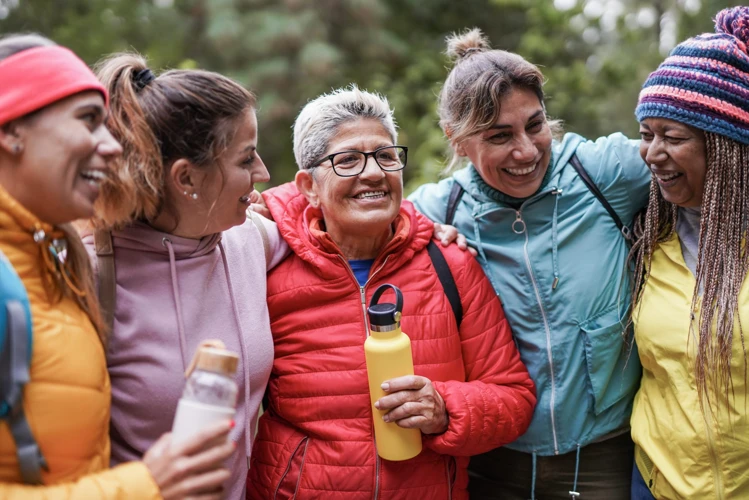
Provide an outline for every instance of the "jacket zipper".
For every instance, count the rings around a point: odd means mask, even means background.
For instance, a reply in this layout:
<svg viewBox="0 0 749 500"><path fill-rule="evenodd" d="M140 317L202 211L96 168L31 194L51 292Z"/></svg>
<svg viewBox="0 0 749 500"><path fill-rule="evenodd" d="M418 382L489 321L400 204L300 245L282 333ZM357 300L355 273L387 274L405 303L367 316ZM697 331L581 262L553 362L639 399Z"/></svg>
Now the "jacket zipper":
<svg viewBox="0 0 749 500"><path fill-rule="evenodd" d="M308 436L304 436L300 441L295 448L290 457L287 463L286 468L279 481L274 492L273 500L276 499L281 485L289 472L294 458L302 445L304 443L308 440ZM305 456L306 454L306 445L305 447ZM300 472L301 475L301 469Z"/></svg>
<svg viewBox="0 0 749 500"><path fill-rule="evenodd" d="M360 294L364 323L366 337L369 337L369 327L367 320L366 300L365 289L367 285L378 272L383 269L389 259L389 255L385 258L383 262L375 271L371 273L367 281L363 286L359 285L358 281L345 258L339 254L338 257L342 260L350 275L358 286ZM373 500L377 500L379 493L380 458L377 452L376 442L374 440L374 430L372 427L372 438L375 451L376 465L375 484Z"/></svg>
<svg viewBox="0 0 749 500"><path fill-rule="evenodd" d="M714 437L713 430L711 426L712 417L709 411L702 410L702 415L706 433L706 440L712 473L713 473L716 492L716 496L719 500L723 500L723 491L722 478L717 462L717 455L714 446ZM696 313L692 311L691 316L691 321L695 322ZM700 305L698 305L697 311L700 312Z"/></svg>
<svg viewBox="0 0 749 500"><path fill-rule="evenodd" d="M358 281L345 258L340 254L337 256L341 259L349 273L359 289L361 302L363 315L365 332L365 337L369 337L369 326L367 322L367 317L366 300L365 289L367 285L376 274L384 267L390 257L388 255L383 262L369 277L367 281L363 286L359 285Z"/></svg>
<svg viewBox="0 0 749 500"><path fill-rule="evenodd" d="M525 240L523 248L526 265L529 273L536 298L542 316L546 337L547 351L550 374L551 385L550 408L551 423L554 445L555 456L559 454L555 420L555 388L554 367L551 346L551 339L550 328L546 314L542 304L540 294L528 253L529 236L525 222L522 217L522 211L516 211L516 219L512 225L512 230L517 234L525 234ZM521 231L516 230L516 225L522 227Z"/></svg>
<svg viewBox="0 0 749 500"><path fill-rule="evenodd" d="M445 462L446 474L448 489L448 500L452 500L452 489L453 483L452 476L450 472L450 464L455 461L455 458L451 456L447 456Z"/></svg>
<svg viewBox="0 0 749 500"><path fill-rule="evenodd" d="M723 500L723 490L722 479L717 464L717 458L714 447L713 433L708 418L713 418L703 413L703 420L705 424L708 450L710 458L710 463L714 477L716 496L719 500Z"/></svg>

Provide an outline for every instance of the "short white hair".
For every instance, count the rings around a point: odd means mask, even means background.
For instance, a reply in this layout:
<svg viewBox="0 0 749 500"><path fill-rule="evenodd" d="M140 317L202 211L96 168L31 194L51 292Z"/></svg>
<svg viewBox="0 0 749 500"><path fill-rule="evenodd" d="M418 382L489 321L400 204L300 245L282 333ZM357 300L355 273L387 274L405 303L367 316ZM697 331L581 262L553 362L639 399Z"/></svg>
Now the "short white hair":
<svg viewBox="0 0 749 500"><path fill-rule="evenodd" d="M320 96L306 104L295 120L293 135L293 144L295 159L300 170L309 169L323 155L342 124L355 119L368 118L379 120L391 137L394 145L397 140L397 127L387 99L380 94L361 90L353 84L346 88L341 88Z"/></svg>

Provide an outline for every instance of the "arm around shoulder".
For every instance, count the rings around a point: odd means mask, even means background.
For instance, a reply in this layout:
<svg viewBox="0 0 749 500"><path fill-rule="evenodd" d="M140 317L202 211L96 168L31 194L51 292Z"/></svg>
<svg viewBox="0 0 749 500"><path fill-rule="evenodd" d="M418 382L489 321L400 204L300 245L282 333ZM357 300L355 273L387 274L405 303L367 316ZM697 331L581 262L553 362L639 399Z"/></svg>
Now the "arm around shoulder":
<svg viewBox="0 0 749 500"><path fill-rule="evenodd" d="M428 183L421 186L408 196L408 200L413 203L417 210L434 222L440 223L444 223L448 200L452 186L455 182L454 178L450 177L437 183Z"/></svg>
<svg viewBox="0 0 749 500"><path fill-rule="evenodd" d="M466 382L451 381L433 382L445 402L450 420L448 430L443 434L425 438L425 445L440 453L462 456L482 453L511 442L524 433L530 423L536 402L535 387L519 355L500 302L477 261L472 257L454 247L447 247L444 251L459 291L464 312L460 330L462 354L465 368Z"/></svg>

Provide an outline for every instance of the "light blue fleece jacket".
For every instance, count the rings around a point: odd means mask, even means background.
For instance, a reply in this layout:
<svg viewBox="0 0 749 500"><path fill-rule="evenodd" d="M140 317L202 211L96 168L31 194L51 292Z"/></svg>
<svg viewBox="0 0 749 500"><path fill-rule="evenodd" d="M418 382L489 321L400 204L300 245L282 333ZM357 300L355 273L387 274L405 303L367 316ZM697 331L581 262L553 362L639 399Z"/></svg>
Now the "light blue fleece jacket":
<svg viewBox="0 0 749 500"><path fill-rule="evenodd" d="M650 174L639 154L639 143L617 133L591 142L575 134L567 134L552 146L551 173L542 188L516 209L503 201L503 196L481 181L471 164L440 183L423 185L409 197L419 210L436 222L443 222L451 186L457 181L466 190L457 208L454 224L479 252L479 260L502 301L523 361L537 386L538 402L529 430L508 448L544 456L567 453L628 427L633 398L638 386L641 370L636 349L630 353L624 330L630 295L626 261L629 245L608 213L581 180L568 159L575 153L588 173L624 223L630 225L635 214L647 204Z"/></svg>

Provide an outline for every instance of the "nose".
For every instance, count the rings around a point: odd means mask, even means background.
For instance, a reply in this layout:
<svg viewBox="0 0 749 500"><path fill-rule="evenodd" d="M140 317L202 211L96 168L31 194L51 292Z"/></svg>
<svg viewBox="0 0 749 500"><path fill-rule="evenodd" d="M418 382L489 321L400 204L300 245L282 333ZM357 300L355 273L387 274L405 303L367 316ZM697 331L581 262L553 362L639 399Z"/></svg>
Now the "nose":
<svg viewBox="0 0 749 500"><path fill-rule="evenodd" d="M517 140L516 146L513 150L512 154L515 161L525 163L531 162L536 156L538 152L538 149L527 134L522 134Z"/></svg>
<svg viewBox="0 0 749 500"><path fill-rule="evenodd" d="M375 160L373 156L367 156L365 160L365 164L364 169L361 173L359 177L363 179L371 180L375 181L381 179L385 176L384 172L380 167Z"/></svg>
<svg viewBox="0 0 749 500"><path fill-rule="evenodd" d="M665 149L663 140L656 135L649 144L643 144L643 147L646 148L644 156L642 155L645 161L648 165L661 163L666 160L668 155Z"/></svg>
<svg viewBox="0 0 749 500"><path fill-rule="evenodd" d="M253 172L252 179L252 183L260 182L262 183L270 181L270 175L268 169L260 156L256 151L256 160L258 163L256 172Z"/></svg>
<svg viewBox="0 0 749 500"><path fill-rule="evenodd" d="M116 140L106 126L101 125L96 135L97 143L97 153L109 160L119 157L123 151L121 144Z"/></svg>

